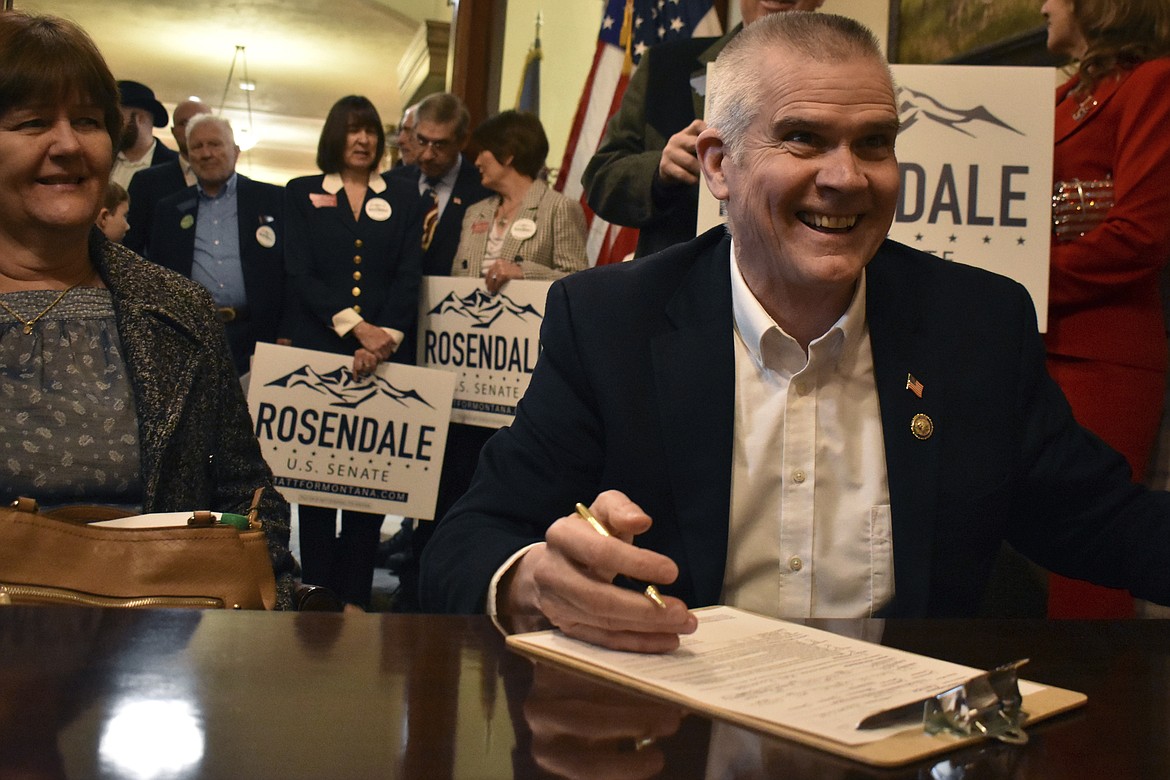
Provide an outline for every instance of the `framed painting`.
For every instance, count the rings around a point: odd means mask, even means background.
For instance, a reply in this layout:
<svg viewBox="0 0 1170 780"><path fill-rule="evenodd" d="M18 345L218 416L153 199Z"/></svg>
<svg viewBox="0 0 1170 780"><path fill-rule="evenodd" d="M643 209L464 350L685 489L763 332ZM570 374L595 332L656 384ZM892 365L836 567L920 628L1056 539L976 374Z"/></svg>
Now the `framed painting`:
<svg viewBox="0 0 1170 780"><path fill-rule="evenodd" d="M1051 65L1056 63L1044 47L1046 34L1038 0L891 0L888 50L890 62L924 64L947 62L981 64Z"/></svg>

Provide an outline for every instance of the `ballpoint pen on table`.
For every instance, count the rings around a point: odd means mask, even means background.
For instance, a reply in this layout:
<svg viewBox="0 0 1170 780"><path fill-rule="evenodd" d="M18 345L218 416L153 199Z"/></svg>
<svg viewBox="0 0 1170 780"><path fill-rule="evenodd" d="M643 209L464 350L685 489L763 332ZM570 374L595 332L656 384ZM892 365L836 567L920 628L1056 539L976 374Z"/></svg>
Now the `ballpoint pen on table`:
<svg viewBox="0 0 1170 780"><path fill-rule="evenodd" d="M603 536L608 537L612 535L608 530L592 513L586 506L579 502L575 505L577 514L589 523L597 533ZM666 606L654 584L636 583L638 586L643 588L643 594L660 608L665 608Z"/></svg>

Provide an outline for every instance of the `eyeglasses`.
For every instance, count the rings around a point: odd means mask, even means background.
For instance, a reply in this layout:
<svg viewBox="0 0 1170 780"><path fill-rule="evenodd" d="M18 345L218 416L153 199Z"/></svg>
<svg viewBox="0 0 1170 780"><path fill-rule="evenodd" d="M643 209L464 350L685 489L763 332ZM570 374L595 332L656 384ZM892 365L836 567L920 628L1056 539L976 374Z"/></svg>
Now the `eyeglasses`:
<svg viewBox="0 0 1170 780"><path fill-rule="evenodd" d="M455 147L455 140L450 138L444 139L429 139L421 135L416 133L414 139L419 148L420 153L429 148L438 155Z"/></svg>

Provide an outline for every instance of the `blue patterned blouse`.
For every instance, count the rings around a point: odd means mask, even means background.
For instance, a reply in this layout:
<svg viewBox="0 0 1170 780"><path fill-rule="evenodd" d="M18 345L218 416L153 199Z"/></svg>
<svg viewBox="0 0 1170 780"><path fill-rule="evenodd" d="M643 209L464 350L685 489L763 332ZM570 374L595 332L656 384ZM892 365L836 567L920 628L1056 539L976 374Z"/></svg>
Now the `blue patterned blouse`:
<svg viewBox="0 0 1170 780"><path fill-rule="evenodd" d="M31 334L24 334L24 325L8 309L29 320L44 309L59 295L58 291L24 291L0 294L5 307L0 307L0 498L8 500L21 495L35 498L43 506L76 503L113 504L136 510L142 500L138 427L131 388L115 322L111 294L104 288L80 287L73 290L32 325Z"/></svg>

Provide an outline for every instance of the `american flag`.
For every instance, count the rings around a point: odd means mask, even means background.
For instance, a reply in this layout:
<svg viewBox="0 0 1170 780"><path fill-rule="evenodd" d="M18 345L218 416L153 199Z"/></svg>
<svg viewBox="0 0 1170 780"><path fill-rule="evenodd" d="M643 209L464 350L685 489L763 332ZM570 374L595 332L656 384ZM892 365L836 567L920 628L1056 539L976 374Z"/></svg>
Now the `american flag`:
<svg viewBox="0 0 1170 780"><path fill-rule="evenodd" d="M632 70L648 47L656 43L694 36L715 36L721 34L721 27L711 0L607 0L594 58L577 110L555 187L569 198L579 198L583 205L589 230L587 251L591 265L619 262L634 251L637 240L637 229L611 225L593 213L584 202L581 177L590 159L599 145L610 117L618 110Z"/></svg>

